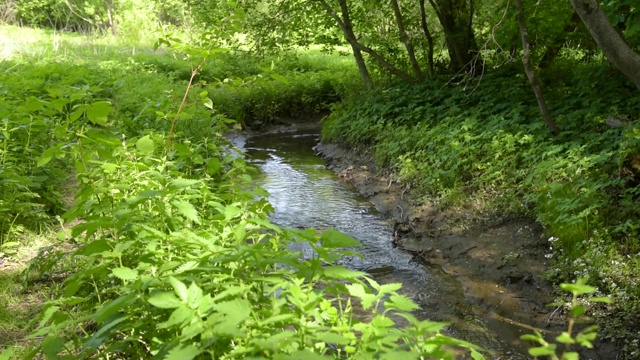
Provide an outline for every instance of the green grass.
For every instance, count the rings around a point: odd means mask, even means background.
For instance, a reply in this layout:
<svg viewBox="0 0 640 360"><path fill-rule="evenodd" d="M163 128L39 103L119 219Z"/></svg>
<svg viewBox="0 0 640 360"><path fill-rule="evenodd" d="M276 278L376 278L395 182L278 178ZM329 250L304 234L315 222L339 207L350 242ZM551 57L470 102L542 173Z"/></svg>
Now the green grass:
<svg viewBox="0 0 640 360"><path fill-rule="evenodd" d="M21 231L15 235L20 237L20 246L13 254L4 254L3 263L0 267L0 315L0 353L9 348L14 348L16 358L20 358L21 354L25 353L27 347L33 344L33 340L27 339L27 335L32 331L34 325L33 321L42 311L44 302L51 299L59 285L49 280L32 278L30 282L25 277L25 270L29 267L29 262L37 256L42 249L47 249L56 242L56 232L50 228L39 232Z"/></svg>

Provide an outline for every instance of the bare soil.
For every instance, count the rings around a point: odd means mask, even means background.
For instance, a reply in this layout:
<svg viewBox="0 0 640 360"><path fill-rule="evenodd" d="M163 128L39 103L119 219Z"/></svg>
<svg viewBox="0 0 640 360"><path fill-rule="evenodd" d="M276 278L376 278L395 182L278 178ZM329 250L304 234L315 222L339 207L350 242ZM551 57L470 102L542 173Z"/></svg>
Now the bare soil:
<svg viewBox="0 0 640 360"><path fill-rule="evenodd" d="M374 204L378 211L390 218L395 227L395 245L413 254L416 259L456 277L462 285L468 302L473 304L472 312L494 331L508 339L515 348L526 349L532 345L520 342L519 335L539 330L549 341L566 329L566 318L561 307L549 307L557 298L553 285L543 277L543 272L550 266L545 256L548 252L548 241L541 226L531 219L493 218L470 208L442 209L435 205L424 205L424 201L415 201L407 185L392 179L387 172L377 170L374 163L366 153L352 151L330 143L321 143L314 149L318 155L324 157L344 181L353 185ZM612 343L598 343L595 350L580 353L582 359L617 359L616 348Z"/></svg>

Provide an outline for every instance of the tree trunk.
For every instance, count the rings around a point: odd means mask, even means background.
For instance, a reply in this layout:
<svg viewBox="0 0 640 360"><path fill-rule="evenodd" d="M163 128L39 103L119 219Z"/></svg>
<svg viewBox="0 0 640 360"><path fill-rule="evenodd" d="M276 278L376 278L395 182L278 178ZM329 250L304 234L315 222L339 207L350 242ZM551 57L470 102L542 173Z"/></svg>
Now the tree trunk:
<svg viewBox="0 0 640 360"><path fill-rule="evenodd" d="M378 62L381 66L394 75L408 82L412 82L413 80L411 76L410 76L387 61L379 54L374 50L359 43L352 28L350 20L349 12L346 0L338 0L343 15L342 19L331 6L324 0L316 0L324 7L327 12L336 22L342 31L346 39L354 50L354 56L356 51L359 51L367 53Z"/></svg>
<svg viewBox="0 0 640 360"><path fill-rule="evenodd" d="M400 37L400 40L404 43L407 50L408 56L415 75L418 81L424 81L424 76L417 60L412 42L411 41L404 28L402 16L399 5L397 0L390 0L393 11L395 16L396 22Z"/></svg>
<svg viewBox="0 0 640 360"><path fill-rule="evenodd" d="M434 76L434 42L433 37L430 32L427 24L426 17L425 0L419 0L421 21L421 26L427 40L428 46L428 50L427 55L429 76L432 77Z"/></svg>
<svg viewBox="0 0 640 360"><path fill-rule="evenodd" d="M114 7L113 0L105 0L108 21L108 25L111 31L113 36L117 36L117 30L114 17Z"/></svg>
<svg viewBox="0 0 640 360"><path fill-rule="evenodd" d="M534 92L541 112L544 120L554 134L558 134L560 130L555 123L547 107L543 94L542 88L536 76L535 71L530 61L530 51L528 37L523 9L522 0L515 0L515 2L517 13L517 18L519 25L523 47L523 61L525 72L530 82Z"/></svg>
<svg viewBox="0 0 640 360"><path fill-rule="evenodd" d="M342 31L346 41L350 44L358 67L361 78L366 87L371 87L371 82L368 70L362 54L362 50L355 45L355 40L356 38L352 28L351 18L345 1L344 7L342 7L342 2L341 0L342 15L342 19L327 2L323 0L318 0L330 16L335 20Z"/></svg>
<svg viewBox="0 0 640 360"><path fill-rule="evenodd" d="M361 51L355 47L353 46L352 45L352 49L361 78L364 84L367 88L370 88L372 84L370 78L368 70Z"/></svg>
<svg viewBox="0 0 640 360"><path fill-rule="evenodd" d="M628 45L610 22L595 0L570 0L573 7L582 20L586 27L609 61L620 71L632 81L640 90L640 55L634 52L632 48Z"/></svg>
<svg viewBox="0 0 640 360"><path fill-rule="evenodd" d="M549 67L553 62L559 53L563 46L566 40L567 34L575 31L579 23L580 19L578 15L574 12L569 23L564 27L562 31L547 48L540 62L539 66L541 69L545 69Z"/></svg>
<svg viewBox="0 0 640 360"><path fill-rule="evenodd" d="M467 6L467 0L429 0L429 2L435 10L442 27L445 35L445 39L451 62L451 66L453 70L458 71L474 65L475 62L483 62L479 56L478 49L474 34L472 30L473 10L473 1L470 1L470 6Z"/></svg>

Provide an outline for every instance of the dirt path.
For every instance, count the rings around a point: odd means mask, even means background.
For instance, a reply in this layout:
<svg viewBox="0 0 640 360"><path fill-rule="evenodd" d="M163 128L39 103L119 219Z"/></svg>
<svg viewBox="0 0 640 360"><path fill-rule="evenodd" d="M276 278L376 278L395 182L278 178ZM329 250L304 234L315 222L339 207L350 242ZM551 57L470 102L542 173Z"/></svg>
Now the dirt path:
<svg viewBox="0 0 640 360"><path fill-rule="evenodd" d="M315 149L317 154L328 160L330 168L337 172L343 180L353 185L374 204L379 211L393 220L395 228L395 245L414 254L416 259L439 268L458 279L462 285L467 299L473 306L473 314L479 318L490 328L508 338L517 338L516 334L532 333L534 329L542 332L548 340L567 328L562 308L546 306L555 301L554 288L541 275L549 266L545 255L548 251L548 240L543 235L543 229L531 219L498 219L489 224L480 224L477 220L487 221L482 215L468 209L442 210L434 206L416 206L412 200L410 191L405 185L395 181L376 169L369 157L346 150L334 144L321 143ZM616 359L615 347L609 343L600 343L595 350L581 354L583 359ZM511 346L525 350L529 345L513 339Z"/></svg>

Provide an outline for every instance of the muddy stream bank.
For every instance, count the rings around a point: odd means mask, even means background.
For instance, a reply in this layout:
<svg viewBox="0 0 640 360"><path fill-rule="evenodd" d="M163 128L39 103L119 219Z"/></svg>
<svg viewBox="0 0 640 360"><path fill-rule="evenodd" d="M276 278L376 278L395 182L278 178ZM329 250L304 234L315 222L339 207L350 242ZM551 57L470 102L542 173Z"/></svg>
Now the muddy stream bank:
<svg viewBox="0 0 640 360"><path fill-rule="evenodd" d="M564 328L564 320L556 309L545 306L554 300L551 286L539 276L547 265L544 256L547 245L540 227L530 220L499 221L490 226L468 225L453 220L462 216L428 206L414 207L409 189L378 172L365 156L348 151L332 144L320 144L318 126L297 126L281 127L273 131L235 137L232 142L247 153L247 160L262 171L256 182L270 193L269 199L275 210L271 221L283 226L322 229L333 227L358 239L364 246L359 251L365 258L345 258L342 264L356 270L365 271L381 283L399 282L403 284L402 292L421 306L418 317L451 323L448 332L455 336L475 343L492 352L488 359L527 359L526 352L528 345L519 340L520 335L537 330L551 335ZM594 353L585 358L602 359L607 358ZM307 249L301 248L302 255L311 256Z"/></svg>

